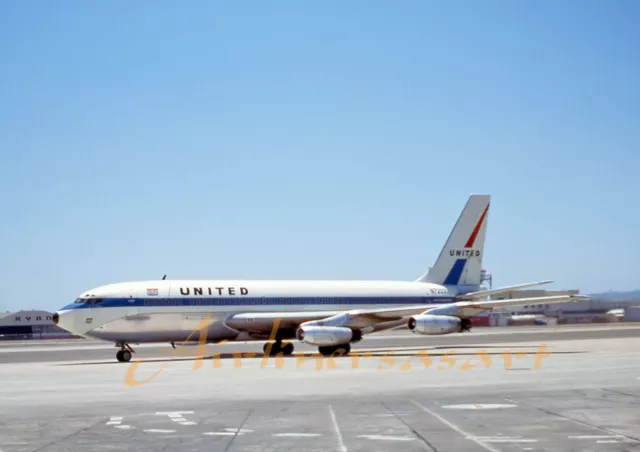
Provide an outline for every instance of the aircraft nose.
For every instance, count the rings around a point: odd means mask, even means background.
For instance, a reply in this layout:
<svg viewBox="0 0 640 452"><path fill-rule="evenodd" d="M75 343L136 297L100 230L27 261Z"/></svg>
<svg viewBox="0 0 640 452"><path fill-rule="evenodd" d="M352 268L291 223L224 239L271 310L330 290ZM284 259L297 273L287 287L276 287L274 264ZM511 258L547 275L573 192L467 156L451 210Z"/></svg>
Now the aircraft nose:
<svg viewBox="0 0 640 452"><path fill-rule="evenodd" d="M56 312L52 317L52 320L54 324L63 329L70 332L74 332L75 327L74 320L73 312L65 310Z"/></svg>

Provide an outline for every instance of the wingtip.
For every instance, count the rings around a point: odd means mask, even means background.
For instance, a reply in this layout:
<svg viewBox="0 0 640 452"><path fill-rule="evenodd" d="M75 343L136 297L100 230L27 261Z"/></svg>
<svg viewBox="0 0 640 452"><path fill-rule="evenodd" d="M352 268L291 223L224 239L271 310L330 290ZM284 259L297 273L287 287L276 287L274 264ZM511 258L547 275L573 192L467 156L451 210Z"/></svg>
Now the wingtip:
<svg viewBox="0 0 640 452"><path fill-rule="evenodd" d="M573 301L588 301L592 300L592 298L588 296L584 295L571 294L570 296Z"/></svg>

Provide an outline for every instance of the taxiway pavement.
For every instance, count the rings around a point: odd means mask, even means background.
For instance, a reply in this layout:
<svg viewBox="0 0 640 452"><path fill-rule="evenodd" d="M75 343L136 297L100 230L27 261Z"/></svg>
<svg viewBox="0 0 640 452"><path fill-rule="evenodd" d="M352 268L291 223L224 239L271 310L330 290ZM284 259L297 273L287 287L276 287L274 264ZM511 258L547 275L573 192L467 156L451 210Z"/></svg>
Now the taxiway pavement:
<svg viewBox="0 0 640 452"><path fill-rule="evenodd" d="M329 359L316 356L302 346L296 356L279 360L260 356L261 344L229 344L219 349L209 347L208 359L166 356L158 347L139 347L135 363L115 363L113 349L97 343L19 344L0 348L0 451L240 451L513 451L583 451L640 450L640 326L603 326L477 329L472 333L438 337L415 337L408 332L393 331L361 342L353 356ZM255 352L255 357L243 358L226 352L224 347L237 352Z"/></svg>

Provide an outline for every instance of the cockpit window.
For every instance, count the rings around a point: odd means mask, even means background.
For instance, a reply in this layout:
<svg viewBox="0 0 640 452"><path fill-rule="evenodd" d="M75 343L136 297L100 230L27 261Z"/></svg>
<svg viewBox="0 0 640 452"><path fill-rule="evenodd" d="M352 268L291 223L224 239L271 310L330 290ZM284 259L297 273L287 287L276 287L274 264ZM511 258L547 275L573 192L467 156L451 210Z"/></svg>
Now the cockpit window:
<svg viewBox="0 0 640 452"><path fill-rule="evenodd" d="M101 303L105 300L102 298L95 298L90 296L88 297L81 297L75 300L75 303L81 304L86 303L90 303L94 304Z"/></svg>

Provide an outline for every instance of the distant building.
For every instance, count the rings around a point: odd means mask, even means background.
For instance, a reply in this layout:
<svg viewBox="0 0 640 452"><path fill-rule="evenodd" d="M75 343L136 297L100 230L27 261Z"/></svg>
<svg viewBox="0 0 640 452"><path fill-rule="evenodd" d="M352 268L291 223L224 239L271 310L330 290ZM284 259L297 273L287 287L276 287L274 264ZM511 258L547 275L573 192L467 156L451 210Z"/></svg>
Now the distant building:
<svg viewBox="0 0 640 452"><path fill-rule="evenodd" d="M548 322L567 323L618 322L623 315L616 313L616 308L636 304L631 302L617 302L593 298L589 300L553 304L535 303L526 305L495 309L488 315L489 319L484 322L493 325L532 324ZM554 291L540 290L516 290L500 294L493 299L511 299L579 294L579 290Z"/></svg>
<svg viewBox="0 0 640 452"><path fill-rule="evenodd" d="M31 339L43 339L55 337L73 337L70 333L60 328L52 322L53 313L46 311L33 310L8 313L0 313L0 340Z"/></svg>
<svg viewBox="0 0 640 452"><path fill-rule="evenodd" d="M540 303L512 307L506 308L494 309L494 312L507 313L512 315L523 314L541 314L549 316L560 316L564 313L569 312L587 312L591 310L593 302L589 301L582 301L559 303L550 304ZM571 290L534 290L515 290L499 294L492 299L497 300L502 300L556 296L579 295L579 290L575 289Z"/></svg>

